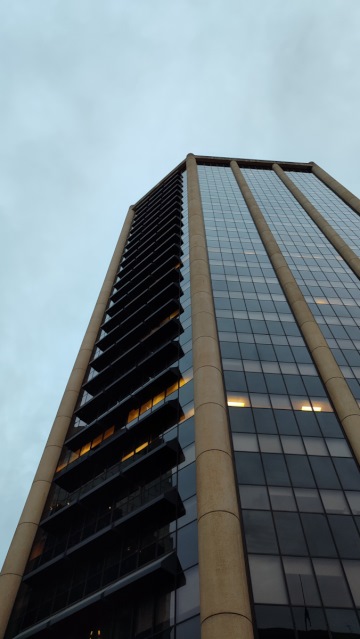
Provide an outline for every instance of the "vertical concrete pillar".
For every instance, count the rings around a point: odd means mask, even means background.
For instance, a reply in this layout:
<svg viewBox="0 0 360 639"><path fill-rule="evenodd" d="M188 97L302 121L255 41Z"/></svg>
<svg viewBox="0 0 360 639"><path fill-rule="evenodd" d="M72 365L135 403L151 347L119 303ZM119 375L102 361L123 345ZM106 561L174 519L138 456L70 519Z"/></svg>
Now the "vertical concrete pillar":
<svg viewBox="0 0 360 639"><path fill-rule="evenodd" d="M356 276L360 278L360 259L341 237L326 220L323 216L311 203L276 162L273 166L273 170L310 217L352 270Z"/></svg>
<svg viewBox="0 0 360 639"><path fill-rule="evenodd" d="M309 162L312 166L312 171L317 178L319 179L327 186L345 202L349 206L357 213L360 215L360 199L353 194L314 162Z"/></svg>
<svg viewBox="0 0 360 639"><path fill-rule="evenodd" d="M34 479L0 575L0 639L3 639L10 616L42 514L64 442L94 345L101 325L113 284L125 246L134 216L134 209L130 207L97 301L73 368Z"/></svg>
<svg viewBox="0 0 360 639"><path fill-rule="evenodd" d="M238 184L258 231L294 316L302 333L305 342L317 367L320 376L325 386L357 460L360 464L360 410L340 369L315 319L312 314L294 277L245 179L236 161L231 161L231 167Z"/></svg>
<svg viewBox="0 0 360 639"><path fill-rule="evenodd" d="M195 423L195 438L197 485L200 593L200 609L202 629L202 639L219 639L219 637L249 639L253 638L250 603L238 506L237 487L235 481L226 403L208 259L206 240L196 160L191 153L186 161L188 188L190 255L190 274L192 317L194 377Z"/></svg>

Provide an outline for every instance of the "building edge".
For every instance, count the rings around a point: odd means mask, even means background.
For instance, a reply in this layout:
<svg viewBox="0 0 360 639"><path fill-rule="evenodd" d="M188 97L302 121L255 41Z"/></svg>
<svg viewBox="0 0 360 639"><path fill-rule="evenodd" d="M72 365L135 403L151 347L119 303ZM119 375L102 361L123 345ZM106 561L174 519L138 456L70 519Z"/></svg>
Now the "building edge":
<svg viewBox="0 0 360 639"><path fill-rule="evenodd" d="M312 169L312 173L322 182L328 187L346 203L350 207L360 216L360 199L343 186L322 168L314 162L310 162Z"/></svg>
<svg viewBox="0 0 360 639"><path fill-rule="evenodd" d="M83 381L99 331L107 305L109 297L130 230L135 212L131 205L128 212L101 289L61 401L27 499L3 565L0 577L0 639L4 637L29 555L47 498L60 455L72 417Z"/></svg>

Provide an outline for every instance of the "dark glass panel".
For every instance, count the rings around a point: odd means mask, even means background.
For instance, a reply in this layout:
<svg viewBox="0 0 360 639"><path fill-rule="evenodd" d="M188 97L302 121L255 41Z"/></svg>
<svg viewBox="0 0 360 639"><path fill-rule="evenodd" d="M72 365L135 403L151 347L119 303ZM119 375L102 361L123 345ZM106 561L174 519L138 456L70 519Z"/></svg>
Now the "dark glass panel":
<svg viewBox="0 0 360 639"><path fill-rule="evenodd" d="M299 516L295 513L285 512L275 512L274 517L277 534L280 547L280 551L282 554L297 555L306 555L308 554Z"/></svg>
<svg viewBox="0 0 360 639"><path fill-rule="evenodd" d="M272 485L285 486L290 485L290 481L287 470L284 457L282 455L266 453L262 455L265 473L268 485Z"/></svg>
<svg viewBox="0 0 360 639"><path fill-rule="evenodd" d="M267 389L265 383L264 376L260 373L252 373L246 372L246 379L249 391L251 392L266 393Z"/></svg>
<svg viewBox="0 0 360 639"><path fill-rule="evenodd" d="M255 613L256 623L258 630L259 639L294 639L295 635L293 629L293 623L290 608L284 606L256 605L255 608Z"/></svg>
<svg viewBox="0 0 360 639"><path fill-rule="evenodd" d="M195 521L185 526L178 531L177 540L177 553L183 570L185 570L198 562L198 548L197 521Z"/></svg>
<svg viewBox="0 0 360 639"><path fill-rule="evenodd" d="M319 436L321 435L319 427L314 413L311 412L295 411L296 418L300 431L303 436Z"/></svg>
<svg viewBox="0 0 360 639"><path fill-rule="evenodd" d="M225 369L224 374L225 387L227 391L245 391L247 390L244 373L235 371L226 371Z"/></svg>
<svg viewBox="0 0 360 639"><path fill-rule="evenodd" d="M360 474L357 466L354 460L350 459L340 458L334 458L333 461L340 479L342 487L346 490L360 490Z"/></svg>
<svg viewBox="0 0 360 639"><path fill-rule="evenodd" d="M254 422L251 408L241 408L229 407L230 424L232 432L255 432Z"/></svg>
<svg viewBox="0 0 360 639"><path fill-rule="evenodd" d="M261 458L259 453L250 453L234 452L235 458L237 477L239 484L252 484L261 485L265 484L265 480L262 467Z"/></svg>
<svg viewBox="0 0 360 639"><path fill-rule="evenodd" d="M243 510L243 518L247 548L249 553L267 553L272 554L278 552L276 537L271 514L270 512L251 510Z"/></svg>
<svg viewBox="0 0 360 639"><path fill-rule="evenodd" d="M293 611L295 622L295 626L298 632L297 635L299 639L328 639L328 634L326 621L324 613L321 608L312 608L307 606L305 607L294 607Z"/></svg>
<svg viewBox="0 0 360 639"><path fill-rule="evenodd" d="M332 413L317 413L316 417L321 429L323 436L328 437L341 437L343 434L341 427L337 420L336 416Z"/></svg>
<svg viewBox="0 0 360 639"><path fill-rule="evenodd" d="M279 432L280 434L289 435L298 435L299 432L296 420L293 412L288 410L274 410L274 413Z"/></svg>
<svg viewBox="0 0 360 639"><path fill-rule="evenodd" d="M178 488L180 496L183 501L187 499L196 493L196 472L195 463L193 463L180 470L178 476Z"/></svg>
<svg viewBox="0 0 360 639"><path fill-rule="evenodd" d="M341 488L331 459L325 457L313 456L309 457L310 462L317 484L319 488Z"/></svg>
<svg viewBox="0 0 360 639"><path fill-rule="evenodd" d="M336 557L336 551L326 517L320 514L301 514L301 518L303 525L306 539L309 547L310 555L316 557Z"/></svg>
<svg viewBox="0 0 360 639"><path fill-rule="evenodd" d="M338 549L340 557L345 558L352 558L356 559L360 558L360 537L356 527L351 517L344 515L329 515L328 518L335 540L336 545Z"/></svg>
<svg viewBox="0 0 360 639"><path fill-rule="evenodd" d="M287 395L287 390L284 383L282 375L270 374L265 374L265 379L269 394L280 394ZM259 351L260 353L260 348Z"/></svg>
<svg viewBox="0 0 360 639"><path fill-rule="evenodd" d="M276 434L277 432L276 426L273 413L270 409L253 408L253 414L255 422L255 428L258 433L269 434Z"/></svg>
<svg viewBox="0 0 360 639"><path fill-rule="evenodd" d="M360 626L355 611L351 610L342 610L338 608L331 609L327 608L326 613L329 627L331 631L333 639L341 639L345 637L357 639L360 637Z"/></svg>
<svg viewBox="0 0 360 639"><path fill-rule="evenodd" d="M308 460L305 456L301 455L286 455L286 460L289 472L293 486L300 487L305 487L310 488L315 487L315 483L313 475Z"/></svg>
<svg viewBox="0 0 360 639"><path fill-rule="evenodd" d="M177 625L176 630L176 639L200 639L201 630L200 617L199 615L192 618L182 623Z"/></svg>

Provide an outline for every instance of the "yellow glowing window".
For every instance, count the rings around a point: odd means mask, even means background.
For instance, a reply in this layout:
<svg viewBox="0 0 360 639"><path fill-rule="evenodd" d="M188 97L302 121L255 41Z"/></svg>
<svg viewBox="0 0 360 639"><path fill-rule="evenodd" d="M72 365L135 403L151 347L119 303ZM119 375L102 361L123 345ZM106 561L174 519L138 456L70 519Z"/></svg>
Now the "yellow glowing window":
<svg viewBox="0 0 360 639"><path fill-rule="evenodd" d="M162 392L155 396L153 400L153 405L155 405L159 403L160 401L164 400L165 396L165 391L162 391Z"/></svg>
<svg viewBox="0 0 360 639"><path fill-rule="evenodd" d="M115 429L114 425L110 427L105 431L103 438L104 440L111 436L114 433Z"/></svg>
<svg viewBox="0 0 360 639"><path fill-rule="evenodd" d="M142 414L148 410L152 407L152 399L150 399L141 406L140 410L140 414Z"/></svg>
<svg viewBox="0 0 360 639"><path fill-rule="evenodd" d="M127 422L128 420L128 423L135 419L139 416L139 409L137 408L138 409L134 409L129 412Z"/></svg>
<svg viewBox="0 0 360 639"><path fill-rule="evenodd" d="M134 451L131 451L131 452L122 457L121 460L122 462L127 460L128 459L134 456Z"/></svg>
<svg viewBox="0 0 360 639"><path fill-rule="evenodd" d="M232 393L227 396L227 403L229 407L245 407L250 405L249 400L246 396L235 394L237 393Z"/></svg>
<svg viewBox="0 0 360 639"><path fill-rule="evenodd" d="M90 450L91 442L89 442L83 446L80 451L80 456L84 455L86 453Z"/></svg>
<svg viewBox="0 0 360 639"><path fill-rule="evenodd" d="M141 451L142 450L147 447L149 442L146 442L142 444L135 449L135 453L137 453Z"/></svg>
<svg viewBox="0 0 360 639"><path fill-rule="evenodd" d="M103 438L103 434L100 434L99 436L93 439L91 446L91 448L95 448L97 446L102 442Z"/></svg>
<svg viewBox="0 0 360 639"><path fill-rule="evenodd" d="M178 389L179 385L179 383L177 382L175 383L167 389L166 394L167 397L169 395Z"/></svg>

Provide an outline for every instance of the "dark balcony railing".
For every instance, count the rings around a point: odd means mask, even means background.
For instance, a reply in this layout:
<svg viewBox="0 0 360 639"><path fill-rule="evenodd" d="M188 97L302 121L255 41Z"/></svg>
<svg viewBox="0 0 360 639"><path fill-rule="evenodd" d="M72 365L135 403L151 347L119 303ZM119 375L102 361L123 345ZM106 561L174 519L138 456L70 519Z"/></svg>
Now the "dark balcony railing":
<svg viewBox="0 0 360 639"><path fill-rule="evenodd" d="M117 462L123 450L137 447L139 442L153 440L177 422L182 414L178 399L170 399L163 403L157 404L145 412L136 416L132 421L116 430L113 426L104 433L104 429L102 425L96 422L88 427L73 435L67 442L67 449L64 449L64 455L61 459L55 477L55 483L67 491L71 492L100 473L106 468Z"/></svg>
<svg viewBox="0 0 360 639"><path fill-rule="evenodd" d="M140 322L124 334L123 328L121 324L113 329L98 341L97 346L100 350L95 352L95 357L115 343L121 341L123 350L127 350L136 343L144 339L154 330L169 319L176 314L180 314L183 310L181 306L178 298L172 298L148 316L143 318Z"/></svg>
<svg viewBox="0 0 360 639"><path fill-rule="evenodd" d="M114 498L111 502L102 503L95 512L86 512L81 521L76 520L64 533L57 531L57 535L48 537L43 551L39 556L28 562L24 579L26 581L37 576L41 570L59 570L58 562L67 560L77 555L81 556L83 552L87 553L106 543L106 538L111 537L121 529L123 534L146 522L156 521L158 526L175 518L179 509L183 512L183 507L177 490L173 485L173 478L171 473L167 473L121 498Z"/></svg>
<svg viewBox="0 0 360 639"><path fill-rule="evenodd" d="M121 460L105 469L94 477L80 486L77 490L70 492L66 491L58 486L54 485L51 496L44 511L41 526L48 530L55 530L59 525L59 521L63 522L72 519L74 508L86 503L90 504L95 500L103 499L105 495L114 490L114 486L129 485L129 482L144 482L145 478L149 480L159 473L160 468L164 471L170 469L183 457L181 448L176 437L166 442L162 436L152 441L138 442L135 448L121 452Z"/></svg>

